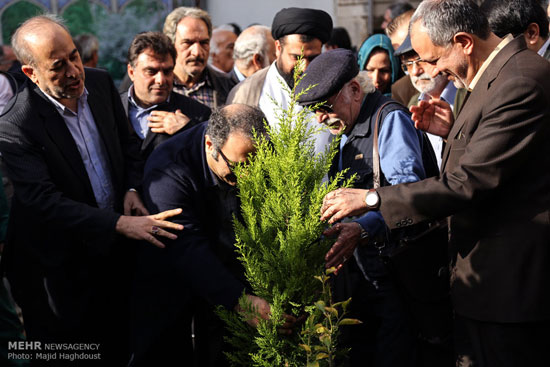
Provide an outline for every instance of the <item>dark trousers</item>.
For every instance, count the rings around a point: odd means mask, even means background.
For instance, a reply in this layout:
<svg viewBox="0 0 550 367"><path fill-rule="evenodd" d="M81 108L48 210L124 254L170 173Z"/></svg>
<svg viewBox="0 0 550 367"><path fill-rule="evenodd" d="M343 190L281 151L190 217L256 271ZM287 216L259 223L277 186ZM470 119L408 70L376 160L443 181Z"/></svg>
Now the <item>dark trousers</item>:
<svg viewBox="0 0 550 367"><path fill-rule="evenodd" d="M346 282L341 279L336 282L338 298L342 297L342 282L347 283L350 287L352 299L347 317L356 318L362 321L362 325L355 325L347 327L343 330L341 346L350 347L348 366L353 367L404 367L413 366L416 358L416 341L404 303L398 291L389 277L376 279L376 287L364 278L353 259L347 263L347 274L342 274L338 277L346 277Z"/></svg>
<svg viewBox="0 0 550 367"><path fill-rule="evenodd" d="M479 321L459 316L457 320L464 326L463 330L468 338L473 356L473 362L469 366L482 367L528 367L548 366L550 362L549 354L550 348L550 321L546 321L523 323L499 323Z"/></svg>

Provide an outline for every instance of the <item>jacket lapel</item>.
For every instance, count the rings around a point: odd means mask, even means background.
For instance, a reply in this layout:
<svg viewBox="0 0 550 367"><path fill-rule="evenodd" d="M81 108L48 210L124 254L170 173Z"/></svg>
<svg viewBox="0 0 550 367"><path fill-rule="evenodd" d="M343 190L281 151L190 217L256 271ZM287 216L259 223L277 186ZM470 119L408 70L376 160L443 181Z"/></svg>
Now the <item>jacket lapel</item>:
<svg viewBox="0 0 550 367"><path fill-rule="evenodd" d="M469 139L469 137L461 136L462 130L467 122L479 117L479 112L487 99L489 94L488 90L495 79L496 79L502 68L510 58L518 52L526 48L525 40L522 34L505 46L496 56L492 61L483 74L465 102L454 123L448 136L448 143L445 148L442 160L442 165L441 172L444 171L454 140L465 139Z"/></svg>
<svg viewBox="0 0 550 367"><path fill-rule="evenodd" d="M59 148L59 150L74 171L76 176L91 190L91 186L86 169L83 163L82 158L75 142L64 120L56 108L36 85L34 90L39 97L40 103L37 104L38 114L43 117L44 128L49 136L51 141Z"/></svg>

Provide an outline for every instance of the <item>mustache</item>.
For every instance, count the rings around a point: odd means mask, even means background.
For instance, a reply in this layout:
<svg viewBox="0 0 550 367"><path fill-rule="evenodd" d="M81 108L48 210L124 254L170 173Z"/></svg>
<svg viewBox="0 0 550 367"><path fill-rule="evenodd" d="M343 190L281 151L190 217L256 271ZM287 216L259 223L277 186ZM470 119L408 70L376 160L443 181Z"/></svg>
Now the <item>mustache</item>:
<svg viewBox="0 0 550 367"><path fill-rule="evenodd" d="M329 127L334 126L340 125L341 119L334 117L329 117L323 121L323 125L324 124Z"/></svg>
<svg viewBox="0 0 550 367"><path fill-rule="evenodd" d="M426 73L424 73L418 76L411 76L411 79L415 82L421 80L434 80Z"/></svg>
<svg viewBox="0 0 550 367"><path fill-rule="evenodd" d="M186 62L197 62L204 63L205 61L205 59L201 57L191 57L187 59Z"/></svg>

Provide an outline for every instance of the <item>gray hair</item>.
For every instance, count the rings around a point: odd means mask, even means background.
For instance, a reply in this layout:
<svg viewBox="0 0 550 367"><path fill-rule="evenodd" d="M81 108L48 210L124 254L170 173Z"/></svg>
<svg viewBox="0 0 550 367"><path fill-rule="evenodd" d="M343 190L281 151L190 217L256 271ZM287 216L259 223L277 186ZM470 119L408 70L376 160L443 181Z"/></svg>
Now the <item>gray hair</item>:
<svg viewBox="0 0 550 367"><path fill-rule="evenodd" d="M248 138L253 139L255 133L261 135L267 134L264 121L265 117L264 113L259 108L241 104L232 104L219 109L215 109L210 117L206 133L210 138L215 149L214 158L217 158L217 154L226 143L230 134L237 132L242 134Z"/></svg>
<svg viewBox="0 0 550 367"><path fill-rule="evenodd" d="M11 44L14 52L17 58L22 64L26 64L34 66L36 65L36 61L32 52L28 47L27 43L24 38L25 34L32 32L40 33L41 27L46 23L51 23L56 24L61 27L70 34L70 32L61 18L54 14L43 14L30 18L20 25L11 37Z"/></svg>
<svg viewBox="0 0 550 367"><path fill-rule="evenodd" d="M471 0L424 0L418 7L411 19L409 30L420 19L421 25L425 28L430 39L435 46L444 47L450 47L453 43L453 36L459 32L464 32L475 35L483 40L487 39L490 34L490 30L487 18L483 14L476 3Z"/></svg>
<svg viewBox="0 0 550 367"><path fill-rule="evenodd" d="M265 62L269 59L267 53L268 39L265 33L271 32L269 27L261 25L255 25L248 28L255 31L252 33L244 33L240 36L236 40L233 52L233 57L236 61L238 60L247 66L255 54L260 54Z"/></svg>
<svg viewBox="0 0 550 367"><path fill-rule="evenodd" d="M361 88L362 92L366 95L373 93L376 89L374 84L372 80L368 75L368 72L365 70L361 70L358 74L354 79L358 82Z"/></svg>
<svg viewBox="0 0 550 367"><path fill-rule="evenodd" d="M233 30L229 29L224 29L217 27L212 31L212 36L210 40L210 55L219 53L220 50L218 40L215 39L215 34L223 31L225 32L229 32L233 33Z"/></svg>
<svg viewBox="0 0 550 367"><path fill-rule="evenodd" d="M82 62L85 63L89 61L93 58L93 55L99 51L99 43L98 38L91 34L86 33L74 36L74 41L80 46L81 50L81 54Z"/></svg>
<svg viewBox="0 0 550 367"><path fill-rule="evenodd" d="M209 39L212 37L212 24L211 19L208 13L200 8L186 7L179 7L175 9L166 17L163 29L163 33L165 34L175 43L176 34L177 26L183 18L188 17L199 19L205 22L208 30Z"/></svg>

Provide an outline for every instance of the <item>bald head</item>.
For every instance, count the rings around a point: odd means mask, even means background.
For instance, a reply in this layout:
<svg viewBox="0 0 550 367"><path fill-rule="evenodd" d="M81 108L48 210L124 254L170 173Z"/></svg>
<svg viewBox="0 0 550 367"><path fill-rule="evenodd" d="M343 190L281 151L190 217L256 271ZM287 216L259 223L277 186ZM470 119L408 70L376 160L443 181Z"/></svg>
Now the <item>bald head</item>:
<svg viewBox="0 0 550 367"><path fill-rule="evenodd" d="M236 41L233 55L237 67L241 73L247 77L259 70L271 64L276 59L275 48L275 42L268 27L259 25L254 25L244 30L239 36Z"/></svg>
<svg viewBox="0 0 550 367"><path fill-rule="evenodd" d="M12 36L11 41L13 50L18 60L23 64L27 64L34 65L36 61L35 56L32 51L37 46L43 45L44 40L51 39L55 34L55 33L64 31L69 35L69 31L60 18L52 14L46 14L31 18L24 22L16 31Z"/></svg>
<svg viewBox="0 0 550 367"><path fill-rule="evenodd" d="M82 95L84 88L84 71L80 56L67 29L61 21L54 16L42 15L29 19L18 28L12 37L12 45L15 53L22 64L22 71L45 93L56 99L62 104L76 111L76 99Z"/></svg>
<svg viewBox="0 0 550 367"><path fill-rule="evenodd" d="M237 35L231 31L224 29L217 29L219 28L213 30L212 37L210 43L210 61L212 65L225 72L230 72L233 67L233 51L235 42L237 38Z"/></svg>

